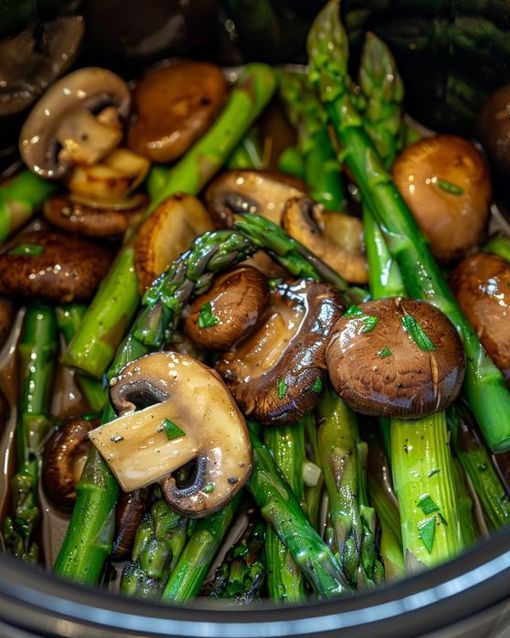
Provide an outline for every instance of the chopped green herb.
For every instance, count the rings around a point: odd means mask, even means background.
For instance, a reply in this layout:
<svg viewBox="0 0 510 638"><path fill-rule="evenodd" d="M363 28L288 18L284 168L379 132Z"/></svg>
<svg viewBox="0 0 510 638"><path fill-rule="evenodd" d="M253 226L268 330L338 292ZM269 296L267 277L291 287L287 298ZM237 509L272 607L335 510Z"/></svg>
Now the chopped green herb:
<svg viewBox="0 0 510 638"><path fill-rule="evenodd" d="M362 331L364 333L370 332L374 329L377 324L379 320L376 316L366 315L365 320L364 318L365 325Z"/></svg>
<svg viewBox="0 0 510 638"><path fill-rule="evenodd" d="M427 551L431 554L433 547L435 534L436 520L435 515L421 521L418 525L418 535Z"/></svg>
<svg viewBox="0 0 510 638"><path fill-rule="evenodd" d="M355 305L351 305L346 312L344 316L349 317L363 319L365 325L362 330L363 333L371 332L375 327L379 321L378 317L372 315L368 315L362 311L359 307Z"/></svg>
<svg viewBox="0 0 510 638"><path fill-rule="evenodd" d="M218 317L214 315L212 311L212 307L210 302L205 302L201 307L199 312L198 323L198 327L201 329L208 328L216 326L219 322Z"/></svg>
<svg viewBox="0 0 510 638"><path fill-rule="evenodd" d="M8 251L9 255L34 256L38 256L44 252L44 246L39 245L35 244L22 244L15 247Z"/></svg>
<svg viewBox="0 0 510 638"><path fill-rule="evenodd" d="M208 482L210 483L206 484L202 490L203 492L207 494L212 493L215 489L215 483L213 482Z"/></svg>
<svg viewBox="0 0 510 638"><path fill-rule="evenodd" d="M182 437L186 435L184 431L178 427L175 423L170 420L166 418L162 422L162 426L167 436L168 440L173 440Z"/></svg>
<svg viewBox="0 0 510 638"><path fill-rule="evenodd" d="M403 326L420 350L431 352L437 349L425 332L423 328L412 314L406 314L400 319Z"/></svg>
<svg viewBox="0 0 510 638"><path fill-rule="evenodd" d="M284 379L280 378L277 383L277 391L278 397L281 401L286 396L287 392L287 385Z"/></svg>
<svg viewBox="0 0 510 638"><path fill-rule="evenodd" d="M314 382L311 388L313 392L320 393L322 392L323 387L323 383L321 377L317 377Z"/></svg>
<svg viewBox="0 0 510 638"><path fill-rule="evenodd" d="M438 513L438 515L442 523L446 526L448 526L447 520L444 517L441 513Z"/></svg>
<svg viewBox="0 0 510 638"><path fill-rule="evenodd" d="M363 311L357 306L355 305L351 305L347 310L344 315L344 316L349 317L360 317L364 315Z"/></svg>
<svg viewBox="0 0 510 638"><path fill-rule="evenodd" d="M438 506L430 496L429 494L424 494L426 495L421 496L418 502L418 505L422 510L425 515L431 514L440 510Z"/></svg>
<svg viewBox="0 0 510 638"><path fill-rule="evenodd" d="M455 184L439 178L437 178L432 182L438 187L444 191L450 194L459 196L464 194L464 189Z"/></svg>
<svg viewBox="0 0 510 638"><path fill-rule="evenodd" d="M381 358L385 358L392 355L392 352L390 348L387 345L385 346L376 354Z"/></svg>

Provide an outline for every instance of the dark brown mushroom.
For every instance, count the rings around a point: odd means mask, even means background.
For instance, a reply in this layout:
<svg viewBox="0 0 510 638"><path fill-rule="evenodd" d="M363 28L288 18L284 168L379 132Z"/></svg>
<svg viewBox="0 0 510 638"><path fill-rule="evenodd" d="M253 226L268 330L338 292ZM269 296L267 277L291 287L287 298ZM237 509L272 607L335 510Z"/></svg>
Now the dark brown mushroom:
<svg viewBox="0 0 510 638"><path fill-rule="evenodd" d="M137 194L128 199L116 204L104 204L100 206L98 202L85 203L85 200L64 195L56 195L47 199L43 206L43 215L50 223L62 230L84 236L101 238L122 236L124 232L140 219L147 206L147 198L141 194Z"/></svg>
<svg viewBox="0 0 510 638"><path fill-rule="evenodd" d="M319 397L326 377L325 364L325 348L331 328L342 313L341 301L327 284L304 281L293 284L283 283L276 286L271 292L270 301L258 329L223 355L216 364L216 368L222 376L244 414L268 425L280 425L294 422L313 408Z"/></svg>
<svg viewBox="0 0 510 638"><path fill-rule="evenodd" d="M214 351L221 351L226 350L248 334L258 322L269 298L269 291L265 276L258 269L248 266L242 266L232 271L221 274L215 280L209 291L196 298L189 308L189 312L184 321L184 331L192 341L202 348Z"/></svg>
<svg viewBox="0 0 510 638"><path fill-rule="evenodd" d="M224 101L227 90L226 82L222 70L213 64L201 62L181 61L154 70L140 80L133 91L133 120L128 131L127 143L130 148L156 162L169 162L178 158L204 133L214 120Z"/></svg>
<svg viewBox="0 0 510 638"><path fill-rule="evenodd" d="M494 362L503 372L510 382L510 264L498 256L482 253L467 258L460 263L450 276L449 282L462 310L478 335L485 349Z"/></svg>
<svg viewBox="0 0 510 638"><path fill-rule="evenodd" d="M280 225L284 207L287 200L293 197L302 197L306 192L306 188L303 182L293 177L274 171L237 170L224 172L208 188L205 195L206 204L216 227L232 227L233 214L255 213L263 216Z"/></svg>
<svg viewBox="0 0 510 638"><path fill-rule="evenodd" d="M111 560L120 560L126 558L129 554L134 544L136 532L141 522L146 511L150 493L149 488L143 488L132 492L122 493L117 504L115 518L115 535L112 548Z"/></svg>
<svg viewBox="0 0 510 638"><path fill-rule="evenodd" d="M326 361L331 382L342 399L357 412L369 415L413 419L447 408L458 396L464 376L464 352L462 343L454 327L446 316L432 305L419 301L400 298L389 298L365 303L351 307L333 328L326 352Z"/></svg>
<svg viewBox="0 0 510 638"><path fill-rule="evenodd" d="M80 416L69 418L60 429L53 434L45 445L42 466L42 479L45 492L48 497L55 505L66 510L72 508L76 498L76 486L79 481L86 459L89 447L88 432L99 424L99 418L91 421Z"/></svg>
<svg viewBox="0 0 510 638"><path fill-rule="evenodd" d="M449 262L462 257L482 240L488 220L491 195L491 181L487 165L481 153L467 140L453 135L439 135L423 139L407 147L396 160L392 170L394 181L424 234L430 241L432 252L440 261Z"/></svg>
<svg viewBox="0 0 510 638"><path fill-rule="evenodd" d="M503 86L490 96L484 104L478 116L476 126L478 136L489 157L491 163L503 176L510 177L510 83Z"/></svg>
<svg viewBox="0 0 510 638"><path fill-rule="evenodd" d="M80 69L60 79L48 90L31 111L23 126L20 136L20 151L23 159L29 168L42 177L49 179L58 179L64 176L72 165L92 166L108 155L119 143L122 137L122 120L127 117L130 105L130 96L128 87L122 79L110 71L96 67Z"/></svg>
<svg viewBox="0 0 510 638"><path fill-rule="evenodd" d="M159 352L142 357L127 365L111 383L110 398L119 417L89 433L89 437L105 459L124 491L132 491L160 481L165 498L174 509L190 517L203 517L223 507L245 483L251 471L251 446L244 418L222 380L216 372L189 356L173 352ZM173 473L192 460L196 462L192 484L183 487L177 485Z"/></svg>
<svg viewBox="0 0 510 638"><path fill-rule="evenodd" d="M16 242L10 246L7 252L0 254L0 294L17 299L30 300L36 297L52 302L63 303L85 300L91 298L100 282L107 273L112 260L111 251L106 247L81 239L74 238L57 232L34 231L20 235Z"/></svg>
<svg viewBox="0 0 510 638"><path fill-rule="evenodd" d="M0 348L3 346L10 331L14 320L15 314L15 308L13 303L9 300L4 298L0 298Z"/></svg>
<svg viewBox="0 0 510 638"><path fill-rule="evenodd" d="M360 220L351 216L325 211L323 206L315 203L307 197L289 199L284 208L281 224L284 229L289 235L300 242L351 283L364 284L368 283L368 267L367 260L362 251L363 226ZM326 228L326 222L331 218L329 232ZM332 232L334 227L336 232Z"/></svg>

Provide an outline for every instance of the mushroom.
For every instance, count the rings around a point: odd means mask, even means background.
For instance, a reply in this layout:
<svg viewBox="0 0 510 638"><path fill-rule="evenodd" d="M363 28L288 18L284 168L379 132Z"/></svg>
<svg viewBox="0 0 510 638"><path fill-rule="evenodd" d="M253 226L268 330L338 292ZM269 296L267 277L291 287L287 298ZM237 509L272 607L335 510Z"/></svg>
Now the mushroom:
<svg viewBox="0 0 510 638"><path fill-rule="evenodd" d="M150 493L148 487L130 492L121 494L116 508L115 519L115 535L113 543L111 559L115 560L120 560L127 557L134 543L136 533L146 511Z"/></svg>
<svg viewBox="0 0 510 638"><path fill-rule="evenodd" d="M215 65L203 62L181 61L154 70L139 80L133 92L133 118L127 134L127 143L130 148L156 162L168 162L176 160L206 131L214 120L224 101L227 90L226 82L222 70Z"/></svg>
<svg viewBox="0 0 510 638"><path fill-rule="evenodd" d="M483 253L479 253L463 260L452 273L449 280L450 285L462 310L478 335L485 349L494 362L503 372L510 383L510 263L497 256Z"/></svg>
<svg viewBox="0 0 510 638"><path fill-rule="evenodd" d="M183 252L188 249L190 244L195 237L207 231L212 229L211 220L206 210L197 198L186 194L176 194L162 202L138 230L135 245L135 264L141 292L144 292L158 275Z"/></svg>
<svg viewBox="0 0 510 638"><path fill-rule="evenodd" d="M425 302L401 298L389 298L364 303L359 306L352 306L334 326L326 349L326 362L332 384L342 399L357 412L369 415L410 419L419 418L448 407L458 396L464 376L464 352L462 343L454 327L446 316L435 307Z"/></svg>
<svg viewBox="0 0 510 638"><path fill-rule="evenodd" d="M14 304L9 300L4 298L0 298L0 348L4 345L7 337L11 329L14 319L15 315L15 311Z"/></svg>
<svg viewBox="0 0 510 638"><path fill-rule="evenodd" d="M122 236L126 230L135 224L141 217L147 206L147 198L142 194L136 194L131 197L120 202L110 204L93 201L85 203L89 200L65 195L56 195L49 198L43 203L43 215L50 223L62 230L84 236L101 238Z"/></svg>
<svg viewBox="0 0 510 638"><path fill-rule="evenodd" d="M271 292L270 301L257 330L220 357L216 367L245 415L255 419L266 425L280 425L292 423L315 407L326 377L325 366L325 350L329 332L342 311L342 305L336 295L327 284L305 281L299 281L293 284L285 283L277 284Z"/></svg>
<svg viewBox="0 0 510 638"><path fill-rule="evenodd" d="M470 143L462 138L450 135L437 135L411 144L402 152L394 163L392 171L395 182L402 196L411 210L422 232L430 241L432 253L442 262L449 262L462 257L482 240L489 216L489 206L491 198L491 183L488 168L481 153Z"/></svg>
<svg viewBox="0 0 510 638"><path fill-rule="evenodd" d="M493 165L503 176L510 177L510 83L505 85L492 94L484 104L478 116L476 126L477 134Z"/></svg>
<svg viewBox="0 0 510 638"><path fill-rule="evenodd" d="M0 294L17 299L32 300L35 296L51 302L64 303L86 300L91 298L100 282L107 272L112 260L112 255L109 249L86 240L74 238L57 232L39 231L32 231L19 236L14 244L11 244L8 251L0 254Z"/></svg>
<svg viewBox="0 0 510 638"><path fill-rule="evenodd" d="M20 137L20 152L27 166L37 174L47 179L58 179L63 177L73 164L78 165L92 166L108 155L119 143L122 137L121 120L127 117L130 104L129 90L126 84L120 77L108 70L96 67L80 69L60 79L49 89L33 108L23 126Z"/></svg>
<svg viewBox="0 0 510 638"><path fill-rule="evenodd" d="M364 284L368 283L368 266L366 258L362 253L362 247L363 225L359 219L339 213L326 212L323 206L315 203L307 197L289 199L284 208L281 222L284 229L289 235L300 242L351 283ZM341 232L329 233L326 229L326 220L330 220L330 228Z"/></svg>
<svg viewBox="0 0 510 638"><path fill-rule="evenodd" d="M226 350L249 333L258 322L269 298L269 293L266 278L259 270L250 266L243 266L217 276L210 290L194 300L184 321L184 331L191 340L200 347L214 351Z"/></svg>
<svg viewBox="0 0 510 638"><path fill-rule="evenodd" d="M111 381L110 398L119 418L90 432L89 437L105 459L124 491L133 491L161 480L165 498L174 509L189 517L203 517L223 507L245 483L251 471L251 446L244 418L222 380L216 372L189 356L173 352L160 352L144 356L129 364ZM192 460L196 461L196 470L191 485L179 488L172 473Z"/></svg>
<svg viewBox="0 0 510 638"><path fill-rule="evenodd" d="M61 428L54 433L45 445L42 466L42 479L45 492L49 499L56 505L65 510L72 508L76 498L76 486L79 481L86 459L89 447L88 432L98 425L99 419L88 420L80 416L68 418Z"/></svg>
<svg viewBox="0 0 510 638"><path fill-rule="evenodd" d="M261 215L278 224L280 223L285 203L290 198L304 196L306 189L304 183L297 179L275 171L236 170L223 173L208 188L205 194L206 204L216 227L231 227L233 222L233 215L249 212Z"/></svg>

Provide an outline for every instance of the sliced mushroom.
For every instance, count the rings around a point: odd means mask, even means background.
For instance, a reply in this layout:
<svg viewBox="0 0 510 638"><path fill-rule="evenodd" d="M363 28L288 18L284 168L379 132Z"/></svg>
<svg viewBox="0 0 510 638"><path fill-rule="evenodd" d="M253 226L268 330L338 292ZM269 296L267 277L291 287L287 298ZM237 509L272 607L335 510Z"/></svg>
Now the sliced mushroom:
<svg viewBox="0 0 510 638"><path fill-rule="evenodd" d="M104 203L100 206L98 202L91 201L89 205L82 200L64 195L56 195L49 198L43 203L43 215L50 223L62 230L84 236L101 238L122 236L126 230L139 221L147 206L147 197L141 194L136 194L126 200L109 205Z"/></svg>
<svg viewBox="0 0 510 638"><path fill-rule="evenodd" d="M77 239L60 233L44 231L33 231L22 235L10 247L8 251L0 255L0 294L17 299L31 300L35 297L51 302L64 303L89 299L107 272L112 260L112 254L108 248L82 239Z"/></svg>
<svg viewBox="0 0 510 638"><path fill-rule="evenodd" d="M322 206L314 203L311 199L304 197L289 199L284 208L282 219L282 226L290 236L302 243L347 280L352 283L363 284L368 283L368 266L366 258L361 252L363 227L359 219L339 213L326 212ZM343 234L329 234L326 230L326 219L330 220L329 225L330 232L335 229ZM357 237L357 251L353 251L353 235ZM346 239L344 248L344 234Z"/></svg>
<svg viewBox="0 0 510 638"><path fill-rule="evenodd" d="M216 364L216 368L222 376L244 414L268 425L291 424L314 407L319 397L326 377L325 366L325 349L330 330L342 311L342 306L336 295L327 284L301 281L294 284L282 283L272 290L269 304L258 329L223 355Z"/></svg>
<svg viewBox="0 0 510 638"><path fill-rule="evenodd" d="M142 225L138 231L135 246L135 264L141 291L144 292L158 275L162 273L169 264L183 252L188 249L190 244L195 237L207 231L212 229L211 220L206 210L198 199L190 195L184 194L177 194L165 200L161 204Z"/></svg>
<svg viewBox="0 0 510 638"><path fill-rule="evenodd" d="M73 195L90 199L95 201L111 203L121 202L142 183L146 176L150 167L150 161L126 148L117 148L99 163L84 167L78 166L74 168L67 182L68 187Z"/></svg>
<svg viewBox="0 0 510 638"><path fill-rule="evenodd" d="M203 517L223 507L245 483L251 471L251 447L245 421L232 397L217 373L189 356L172 352L160 352L145 356L127 365L111 383L110 398L119 418L92 431L89 436L114 473L124 491L132 491L162 480L165 498L174 509L190 517ZM177 486L172 473L195 458L196 473L192 485L182 488Z"/></svg>
<svg viewBox="0 0 510 638"><path fill-rule="evenodd" d="M451 275L449 282L462 310L477 333L484 347L494 362L503 372L510 383L510 264L498 256L482 253L467 258L458 265Z"/></svg>
<svg viewBox="0 0 510 638"><path fill-rule="evenodd" d="M205 196L206 204L216 227L232 227L233 214L255 213L263 216L276 223L280 223L285 203L290 198L304 196L307 187L300 180L275 171L262 171L238 170L225 172L212 183L207 190Z"/></svg>
<svg viewBox="0 0 510 638"><path fill-rule="evenodd" d="M66 174L72 164L90 166L96 164L110 153L119 143L122 137L121 121L127 117L130 104L130 96L128 87L122 79L110 71L96 67L80 69L62 78L51 87L33 108L22 129L20 137L20 151L23 159L29 168L42 177L49 179L59 179Z"/></svg>
<svg viewBox="0 0 510 638"><path fill-rule="evenodd" d="M500 88L490 96L483 106L478 116L477 123L477 134L485 149L493 166L501 172L502 176L510 177L510 83Z"/></svg>
<svg viewBox="0 0 510 638"><path fill-rule="evenodd" d="M117 504L115 520L115 537L113 542L111 560L120 560L127 557L134 544L136 533L146 511L150 493L149 488L144 488L126 493L122 493Z"/></svg>
<svg viewBox="0 0 510 638"><path fill-rule="evenodd" d="M437 135L411 144L400 155L394 164L392 171L395 182L425 236L430 240L432 252L440 261L447 262L460 258L481 241L488 221L491 192L491 183L488 169L481 153L470 143L462 138L450 135Z"/></svg>
<svg viewBox="0 0 510 638"><path fill-rule="evenodd" d="M4 345L7 337L11 329L12 325L14 321L15 313L15 308L13 303L7 299L3 298L0 298L0 348Z"/></svg>
<svg viewBox="0 0 510 638"><path fill-rule="evenodd" d="M248 334L258 322L269 298L269 292L266 279L260 271L250 266L243 266L218 276L209 291L195 299L184 322L184 329L186 333L194 343L203 348L214 351L221 351L226 350Z"/></svg>
<svg viewBox="0 0 510 638"><path fill-rule="evenodd" d="M61 428L54 433L45 445L42 467L42 479L45 493L53 503L63 509L71 509L76 499L76 486L79 481L86 459L89 447L88 432L99 424L99 419L89 420L79 416L68 419Z"/></svg>
<svg viewBox="0 0 510 638"><path fill-rule="evenodd" d="M363 414L401 418L419 418L448 407L458 396L464 376L464 350L457 332L447 317L432 305L419 301L400 298L389 298L361 304L348 310L333 328L326 352L326 361L331 382L342 399L355 410Z"/></svg>
<svg viewBox="0 0 510 638"><path fill-rule="evenodd" d="M127 135L127 143L130 148L156 162L169 162L178 158L204 133L214 120L225 99L227 88L222 69L209 63L184 61L168 65L151 72L138 82L133 93L133 119Z"/></svg>

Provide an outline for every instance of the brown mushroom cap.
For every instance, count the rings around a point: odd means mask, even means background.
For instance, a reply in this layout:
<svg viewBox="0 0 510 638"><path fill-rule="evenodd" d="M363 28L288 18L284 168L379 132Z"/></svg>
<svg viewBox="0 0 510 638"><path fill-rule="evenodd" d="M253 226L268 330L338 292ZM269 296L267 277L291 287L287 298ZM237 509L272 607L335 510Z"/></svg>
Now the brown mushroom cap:
<svg viewBox="0 0 510 638"><path fill-rule="evenodd" d="M46 444L44 450L42 468L42 479L45 492L52 502L63 509L71 509L76 499L76 486L79 481L89 447L88 432L99 424L99 419L90 421L79 416L68 419L63 426L52 435Z"/></svg>
<svg viewBox="0 0 510 638"><path fill-rule="evenodd" d="M106 204L101 208L94 202L93 206L66 195L56 195L49 198L43 204L43 215L50 223L62 230L88 237L114 237L123 235L125 231L140 219L147 206L147 199L144 195L140 194L116 204Z"/></svg>
<svg viewBox="0 0 510 638"><path fill-rule="evenodd" d="M334 388L343 400L356 411L368 415L402 418L418 418L444 409L454 401L460 390L464 375L464 350L459 337L454 327L445 315L433 306L424 302L400 298L389 298L359 304L359 312L348 312L334 325L326 352L326 359L329 375ZM412 321L424 338L421 342L413 331L404 325L403 321Z"/></svg>
<svg viewBox="0 0 510 638"><path fill-rule="evenodd" d="M136 533L146 511L150 493L150 488L143 488L132 492L122 493L118 502L115 513L115 535L112 548L111 560L119 560L127 557L134 544Z"/></svg>
<svg viewBox="0 0 510 638"><path fill-rule="evenodd" d="M482 240L488 219L491 194L491 184L489 171L482 155L472 144L462 138L450 135L439 135L423 139L407 147L395 161L392 171L395 182L425 236L430 240L432 252L440 261L447 262L460 258L470 249Z"/></svg>
<svg viewBox="0 0 510 638"><path fill-rule="evenodd" d="M250 212L261 215L278 224L280 223L285 203L290 198L304 196L306 189L304 183L297 179L275 171L236 170L223 173L209 186L205 194L206 204L216 227L220 228L232 226L234 214Z"/></svg>
<svg viewBox="0 0 510 638"><path fill-rule="evenodd" d="M4 298L0 298L0 349L4 344L6 339L11 329L14 320L15 314L15 308L13 303L9 300Z"/></svg>
<svg viewBox="0 0 510 638"><path fill-rule="evenodd" d="M479 138L488 154L489 158L493 164L503 175L510 176L510 83L503 86L490 96L483 106L477 119L477 133Z"/></svg>
<svg viewBox="0 0 510 638"><path fill-rule="evenodd" d="M360 220L354 217L338 213L326 212L323 207L306 197L289 199L284 208L281 222L284 229L289 235L300 242L351 283L364 284L368 283L368 266L366 258L362 253L362 244L363 226ZM337 229L342 231L338 234L329 234L326 229L326 221L332 217L330 224L330 233L335 223ZM357 251L352 250L353 242L352 235L358 236ZM345 247L342 243L346 239Z"/></svg>
<svg viewBox="0 0 510 638"><path fill-rule="evenodd" d="M117 146L122 136L122 132L119 119L127 116L130 104L130 96L128 86L120 77L108 70L96 67L90 67L77 70L60 79L44 94L31 111L23 126L20 136L20 151L23 159L29 168L42 177L49 179L58 179L64 176L72 164L92 165L97 163Z"/></svg>
<svg viewBox="0 0 510 638"><path fill-rule="evenodd" d="M244 418L222 380L216 372L189 356L173 352L160 352L144 356L128 364L111 383L110 398L120 417L90 432L89 437L109 465L124 491L131 491L161 480L165 498L173 508L191 517L205 516L223 507L245 483L251 471L251 446ZM192 484L186 487L178 487L172 473L192 460L196 460L196 472Z"/></svg>
<svg viewBox="0 0 510 638"><path fill-rule="evenodd" d="M294 422L313 408L319 397L326 377L325 366L325 348L331 328L342 313L341 301L327 284L305 281L294 284L280 284L271 292L270 301L259 328L221 357L216 366L245 415L256 419L265 425L280 425Z"/></svg>
<svg viewBox="0 0 510 638"><path fill-rule="evenodd" d="M498 256L480 253L464 259L452 273L449 282L462 310L478 335L484 347L494 362L504 373L507 379L510 379L510 264Z"/></svg>
<svg viewBox="0 0 510 638"><path fill-rule="evenodd" d="M7 252L0 254L0 294L17 299L31 300L35 297L51 302L64 303L90 299L100 282L107 273L112 260L112 255L109 249L88 241L71 237L57 232L33 231L20 236Z"/></svg>
<svg viewBox="0 0 510 638"><path fill-rule="evenodd" d="M138 82L133 93L133 104L134 116L127 135L127 143L130 148L156 162L169 162L178 158L204 133L214 120L225 99L227 87L223 72L219 67L208 63L186 61L174 63L151 72Z"/></svg>
<svg viewBox="0 0 510 638"><path fill-rule="evenodd" d="M258 322L269 298L269 293L266 279L260 271L250 266L244 266L222 274L215 278L213 285L206 293L196 298L189 308L189 312L184 321L184 330L188 337L200 347L214 351L226 350L239 340L245 337Z"/></svg>

